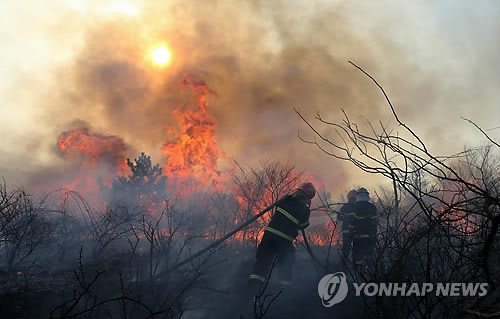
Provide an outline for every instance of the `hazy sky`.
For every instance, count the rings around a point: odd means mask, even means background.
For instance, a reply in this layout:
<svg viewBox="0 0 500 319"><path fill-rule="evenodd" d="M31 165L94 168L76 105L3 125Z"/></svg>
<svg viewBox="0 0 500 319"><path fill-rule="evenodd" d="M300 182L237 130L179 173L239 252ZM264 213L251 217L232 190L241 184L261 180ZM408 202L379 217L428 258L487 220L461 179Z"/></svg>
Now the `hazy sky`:
<svg viewBox="0 0 500 319"><path fill-rule="evenodd" d="M338 120L341 106L357 121L362 121L364 116L375 122L391 123L388 110L376 88L346 61L355 61L376 77L388 92L403 120L420 134L436 152L442 154L460 151L464 146L484 143L484 138L459 116L472 119L496 138L500 139L500 123L500 1L239 1L26 1L0 1L0 174L21 182L25 172L33 172L61 160L55 151L55 141L61 132L84 125L99 133L120 136L130 147L132 157L144 150L158 159L166 130L176 125L170 112L184 101L176 84L182 74L189 73L204 81L217 95L209 100L209 109L218 121L216 136L219 147L227 157L249 165L265 158L292 162L300 169L347 187L362 184L366 177L349 165L332 159L297 139L297 130L307 136L308 131L293 112L292 107L298 107L311 119L318 110L330 120ZM172 52L172 65L162 69L152 66L146 58L157 44L166 44Z"/></svg>

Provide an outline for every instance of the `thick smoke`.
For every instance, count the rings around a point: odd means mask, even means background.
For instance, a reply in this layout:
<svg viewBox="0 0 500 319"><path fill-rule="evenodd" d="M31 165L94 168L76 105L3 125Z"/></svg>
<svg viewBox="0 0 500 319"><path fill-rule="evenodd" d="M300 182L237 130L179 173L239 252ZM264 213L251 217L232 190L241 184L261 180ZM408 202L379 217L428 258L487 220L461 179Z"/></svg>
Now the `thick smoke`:
<svg viewBox="0 0 500 319"><path fill-rule="evenodd" d="M349 26L342 8L337 6L316 5L297 16L300 8L290 8L284 5L257 5L249 2L238 7L220 2L215 7L200 3L178 4L169 8L147 7L139 20L102 21L88 32L84 48L70 69L74 80L72 84L65 87L72 100L71 108L75 117L86 120L98 129L121 137L129 143L154 154L165 141L167 130L177 124L171 112L178 107L190 107L190 92L179 88L178 82L187 73L205 81L217 96L208 99L210 111L219 123L216 132L220 147L229 157L247 163L269 158L296 163L299 168L313 175L321 175L335 181L329 185L342 184L342 169L326 162L326 158L300 142L296 134L303 126L291 107L297 107L310 115L318 108L334 116L340 106L363 116L374 117L379 113L379 106L371 101L376 99L375 91L366 90L366 82L347 63L347 58L361 52L372 52L357 59L360 64L376 65L373 55L378 53L376 49L371 50ZM154 68L142 55L147 54L148 47L141 38L145 28L140 25L151 17L151 12L166 12L166 23L150 34L152 45L157 41L165 41L172 51L172 64L164 69ZM62 113L62 120L67 120L67 113Z"/></svg>
<svg viewBox="0 0 500 319"><path fill-rule="evenodd" d="M190 90L179 88L180 81L187 73L205 82L216 95L208 98L208 109L217 121L216 136L218 145L228 158L251 164L263 159L272 159L296 164L298 168L323 179L326 185L350 185L355 174L350 166L335 161L297 139L298 130L307 137L308 131L291 107L297 107L311 119L318 110L326 118L339 122L342 108L356 120L390 123L390 114L380 94L370 81L346 62L351 60L364 67L384 85L402 117L444 154L448 149L442 145L455 140L461 130L450 129L452 123L458 127L466 126L457 115L470 117L489 128L492 122L470 110L478 104L483 108L499 98L488 92L489 83L499 83L498 75L473 58L484 56L491 63L499 63L492 58L498 55L498 39L484 33L474 40L478 51L458 47L466 41L457 36L450 38L455 22L449 15L476 21L479 17L459 11L455 8L420 4L411 7L374 5L369 2L358 5L342 2L268 2L264 1L230 2L180 1L169 4L149 3L139 5L138 15L95 16L85 30L82 44L75 57L57 72L65 77L57 83L58 93L46 103L44 117L51 122L53 143L61 132L77 128L73 121L85 121L96 132L120 137L131 146L130 156L136 156L138 151L145 151L157 160L161 159L160 148L168 138L167 131L178 125L172 111L177 108L190 109L194 102ZM172 64L163 68L154 67L149 60L150 49L161 43L166 44L172 52ZM471 85L480 95L480 103L463 89ZM478 27L479 32L499 27L496 22ZM480 77L472 83L463 77L471 73ZM458 26L457 31L467 31L466 37L473 37L475 32ZM463 143L458 143L453 150L462 148ZM447 116L451 109L457 117ZM229 164L220 160L221 168Z"/></svg>
<svg viewBox="0 0 500 319"><path fill-rule="evenodd" d="M348 164L335 160L301 141L296 134L311 137L310 131L293 111L294 106L311 119L319 112L328 120L340 122L343 107L353 121L366 124L366 120L395 127L390 112L377 87L346 61L351 60L366 69L386 88L401 118L428 143L433 153L442 154L460 151L465 142L477 144L480 134L460 119L460 115L470 118L486 129L499 126L499 13L498 2L432 2L368 1L270 1L258 0L236 1L145 1L124 6L126 0L84 1L70 10L61 3L56 7L31 7L25 16L13 10L12 36L0 52L0 63L16 64L17 69L6 69L9 76L9 94L0 97L0 113L9 108L9 113L0 114L0 176L19 178L27 170L36 193L60 188L77 189L88 201L108 190L124 165L127 157L134 158L144 151L165 169L163 149L175 154L175 140L193 133L178 129L180 113L196 110L200 103L191 86L182 85L187 76L214 93L206 96L205 132L215 132L215 141L209 149L218 155L217 169L227 173L235 160L244 167L258 167L261 160L293 164L315 182L326 185L326 191L336 195L355 186L366 186L372 192L380 180L371 180ZM218 256L232 260L228 266L213 267L205 285L224 291L232 289L224 296L194 292L183 301L192 311L187 317L213 317L214 309L227 311L230 317L244 312L250 298L244 295L248 276L254 261L254 249L232 251L229 244ZM179 203L178 218L188 220L178 234L211 235L215 239L246 217L234 214L240 204L235 196L215 192L208 197L201 191ZM298 307L286 309L300 318L324 313L330 309L305 307L318 301L315 292L319 279L303 250L296 265L304 274L292 292L293 301L285 294L272 310L282 317L281 299ZM69 228L56 237L69 249L52 249L51 254L60 255L74 267L80 243L92 243L93 238L74 234L86 234L87 229L78 232ZM162 67L152 65L150 51L162 43L172 52L172 64ZM69 148L60 148L60 142L76 132L81 134ZM14 50L21 42L31 43L28 51ZM112 2L118 4L114 10L100 10ZM124 238L117 250L130 249ZM140 193L125 199L147 200ZM91 143L99 145L86 152L80 150ZM313 241L315 228L313 224L307 231ZM493 137L498 139L500 130L489 130ZM10 49L13 63L4 58ZM146 298L156 295L145 289ZM348 313L352 315L353 306L348 303ZM37 64L48 64L43 68L33 68ZM152 187L150 195L162 187ZM142 215L143 231L147 216ZM45 258L52 256L41 250ZM336 132L325 130L332 137ZM333 232L325 228L324 235ZM60 262L59 268L69 264Z"/></svg>

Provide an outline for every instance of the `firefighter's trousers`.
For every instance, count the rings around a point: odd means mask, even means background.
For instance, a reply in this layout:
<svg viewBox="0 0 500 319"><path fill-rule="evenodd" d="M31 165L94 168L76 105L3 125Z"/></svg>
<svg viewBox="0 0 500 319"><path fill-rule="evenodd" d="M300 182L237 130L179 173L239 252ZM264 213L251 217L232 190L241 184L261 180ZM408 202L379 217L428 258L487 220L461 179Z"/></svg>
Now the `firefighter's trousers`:
<svg viewBox="0 0 500 319"><path fill-rule="evenodd" d="M375 236L371 236L365 235L367 236L355 236L353 243L352 251L353 259L354 264L359 265L367 265L371 262L375 252L376 244Z"/></svg>
<svg viewBox="0 0 500 319"><path fill-rule="evenodd" d="M253 285L265 282L273 263L275 256L276 259L272 273L273 278L279 277L280 284L290 286L293 274L293 268L295 260L295 249L291 241L280 237L272 233L266 231L258 247L256 255L256 261L251 275L250 276L250 284Z"/></svg>
<svg viewBox="0 0 500 319"><path fill-rule="evenodd" d="M352 231L350 233L348 229L347 231L343 232L342 245L342 256L344 260L346 263L349 259L354 239L354 235Z"/></svg>

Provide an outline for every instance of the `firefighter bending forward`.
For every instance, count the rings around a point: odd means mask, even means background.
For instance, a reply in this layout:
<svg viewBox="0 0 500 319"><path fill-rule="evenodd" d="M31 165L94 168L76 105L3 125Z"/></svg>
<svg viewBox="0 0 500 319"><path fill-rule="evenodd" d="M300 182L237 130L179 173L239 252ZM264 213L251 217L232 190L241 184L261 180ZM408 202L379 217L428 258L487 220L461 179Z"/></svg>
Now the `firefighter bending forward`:
<svg viewBox="0 0 500 319"><path fill-rule="evenodd" d="M295 259L295 250L293 243L299 231L309 226L310 207L311 199L315 196L316 190L312 183L308 182L301 185L301 187L291 194L284 197L277 202L276 208L267 228L266 228L256 254L256 261L249 281L249 285L252 291L257 293L260 289L265 281L275 257L277 258L275 265L282 285L290 285L292 277L293 267Z"/></svg>

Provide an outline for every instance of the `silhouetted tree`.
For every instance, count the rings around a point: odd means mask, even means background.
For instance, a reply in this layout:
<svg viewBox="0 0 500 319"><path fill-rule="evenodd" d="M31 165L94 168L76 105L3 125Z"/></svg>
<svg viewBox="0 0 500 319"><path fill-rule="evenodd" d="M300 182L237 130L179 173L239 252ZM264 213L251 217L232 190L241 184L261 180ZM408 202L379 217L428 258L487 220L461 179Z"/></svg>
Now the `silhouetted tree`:
<svg viewBox="0 0 500 319"><path fill-rule="evenodd" d="M166 183L167 177L163 175L162 169L158 164L152 165L151 157L142 152L141 155L133 161L127 158L127 164L131 171L131 175L127 176L119 176L113 181L111 189L107 188L109 196L109 203L113 206L119 204L138 204L147 207L157 205L166 199ZM106 189L102 182L100 187Z"/></svg>

